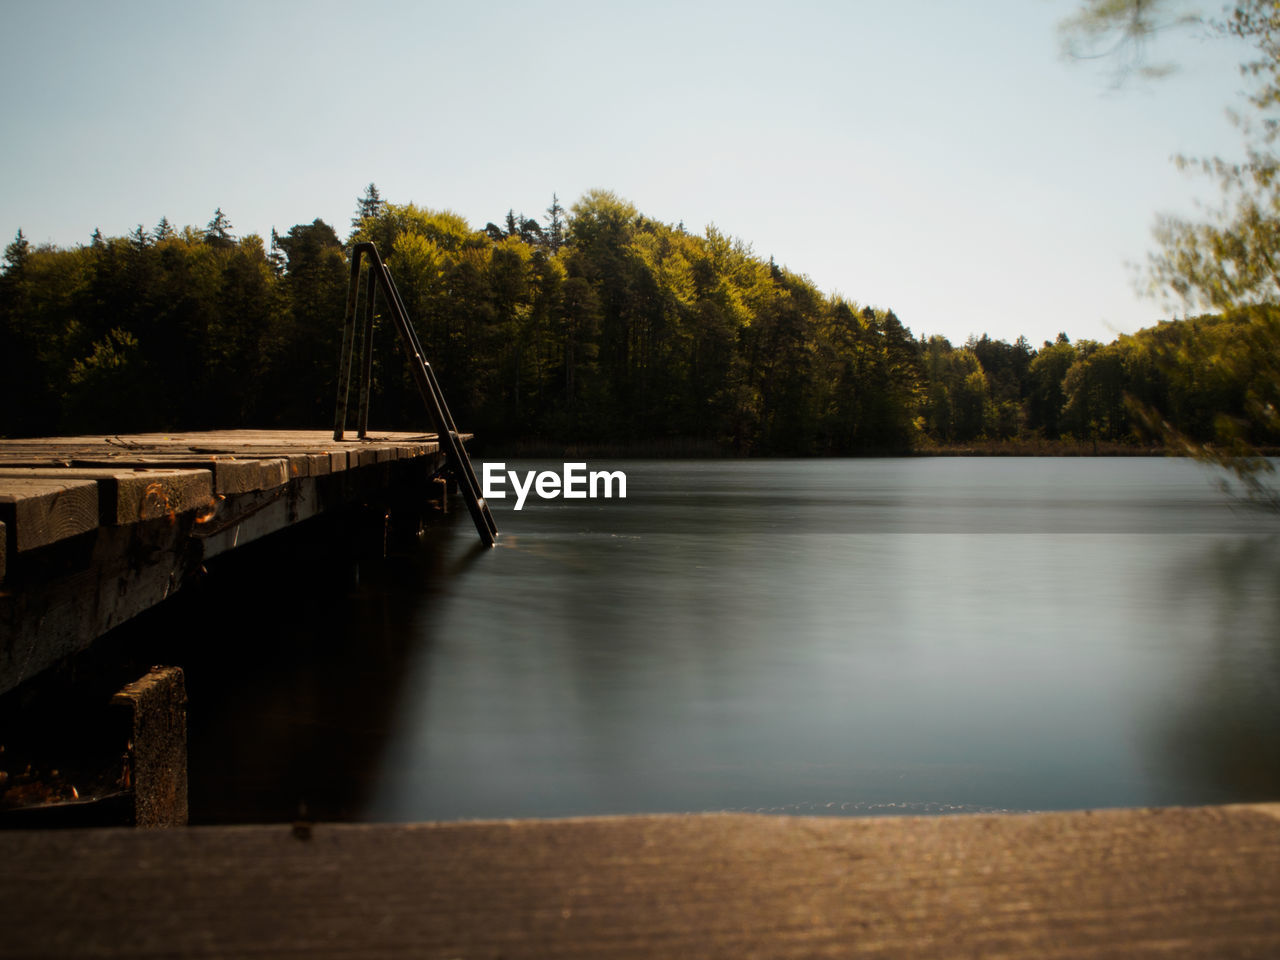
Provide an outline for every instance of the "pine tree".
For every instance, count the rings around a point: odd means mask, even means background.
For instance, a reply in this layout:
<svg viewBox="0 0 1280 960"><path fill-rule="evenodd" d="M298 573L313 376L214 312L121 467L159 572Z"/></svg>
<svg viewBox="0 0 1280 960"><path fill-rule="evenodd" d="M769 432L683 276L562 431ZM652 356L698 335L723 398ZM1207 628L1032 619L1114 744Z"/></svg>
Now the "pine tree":
<svg viewBox="0 0 1280 960"><path fill-rule="evenodd" d="M547 218L547 228L544 235L552 254L555 255L563 245L565 241L565 230L564 209L559 203L557 195L553 193L553 204L546 210Z"/></svg>
<svg viewBox="0 0 1280 960"><path fill-rule="evenodd" d="M271 242L269 252L267 258L274 273L278 276L283 274L286 266L286 257L280 242L280 238L278 233L274 227L271 229Z"/></svg>
<svg viewBox="0 0 1280 960"><path fill-rule="evenodd" d="M13 242L6 246L3 259L5 264L4 271L6 275L20 273L27 261L30 251L30 243L25 237L20 227Z"/></svg>
<svg viewBox="0 0 1280 960"><path fill-rule="evenodd" d="M220 247L229 247L234 245L236 240L231 231L234 227L219 206L215 211L213 219L207 224L204 234L204 241L210 245Z"/></svg>
<svg viewBox="0 0 1280 960"><path fill-rule="evenodd" d="M370 182L366 187L364 195L357 199L356 213L351 222L352 229L357 229L365 218L376 218L384 212L386 205L374 183Z"/></svg>
<svg viewBox="0 0 1280 960"><path fill-rule="evenodd" d="M175 237L175 231L165 216L162 216L161 220L154 229L153 234L154 241L158 243Z"/></svg>

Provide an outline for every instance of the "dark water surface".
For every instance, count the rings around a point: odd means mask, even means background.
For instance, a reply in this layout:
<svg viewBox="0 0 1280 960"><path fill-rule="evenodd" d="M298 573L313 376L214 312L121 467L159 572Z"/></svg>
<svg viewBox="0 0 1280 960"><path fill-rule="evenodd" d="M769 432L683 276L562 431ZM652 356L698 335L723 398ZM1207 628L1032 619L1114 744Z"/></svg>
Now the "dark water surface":
<svg viewBox="0 0 1280 960"><path fill-rule="evenodd" d="M1048 809L1280 799L1280 519L1233 505L1203 466L1163 459L944 459L889 460L600 462L590 466L627 472L628 500L495 502L500 547L481 551L462 503L419 546L357 571L339 553L283 571L275 561L214 573L190 600L204 626L186 657L192 711L192 813L201 821L275 821L307 813L323 819L418 820L715 810L845 814ZM560 464L511 462L509 469L560 468Z"/></svg>

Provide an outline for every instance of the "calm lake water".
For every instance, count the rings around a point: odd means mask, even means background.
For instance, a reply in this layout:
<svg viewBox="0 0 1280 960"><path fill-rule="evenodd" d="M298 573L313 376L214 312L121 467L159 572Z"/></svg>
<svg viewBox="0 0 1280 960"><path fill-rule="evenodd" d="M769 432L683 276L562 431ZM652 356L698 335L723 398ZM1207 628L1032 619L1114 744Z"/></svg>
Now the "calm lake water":
<svg viewBox="0 0 1280 960"><path fill-rule="evenodd" d="M627 500L494 501L500 546L481 550L462 502L420 542L359 569L321 544L216 569L175 614L203 624L183 650L191 699L192 815L198 821L279 821L306 814L325 819L396 821L722 810L855 815L1181 804L1280 799L1280 518L1233 504L1205 467L1167 459L939 459L595 462L590 466L627 472ZM561 468L559 463L517 461L509 469Z"/></svg>

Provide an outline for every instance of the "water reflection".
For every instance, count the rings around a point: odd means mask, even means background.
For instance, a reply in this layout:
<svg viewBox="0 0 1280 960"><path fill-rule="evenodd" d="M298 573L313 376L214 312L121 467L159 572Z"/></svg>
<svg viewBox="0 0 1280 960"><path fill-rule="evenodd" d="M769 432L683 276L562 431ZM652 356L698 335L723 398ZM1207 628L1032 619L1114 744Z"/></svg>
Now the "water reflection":
<svg viewBox="0 0 1280 960"><path fill-rule="evenodd" d="M200 644L206 651L223 644L256 667L193 685L193 795L203 795L202 819L290 819L305 797L314 815L340 819L411 820L727 809L846 814L1093 807L1277 798L1279 549L1253 516L1234 511L1194 465L1160 460L956 460L627 463L628 501L495 503L502 538L497 550L478 549L466 511L456 512L420 546L354 581L348 570L321 584L295 583L277 612L244 605ZM251 574L241 593L222 594L222 608L253 594Z"/></svg>
<svg viewBox="0 0 1280 960"><path fill-rule="evenodd" d="M382 561L359 560L362 545L351 541L365 528L360 520L345 525L311 522L285 540L264 541L236 551L233 562L213 565L206 579L139 622L140 642L154 645L156 660L179 663L185 670L189 697L190 815L195 823L290 821L300 814L326 820L359 820L381 775L385 745L400 736L393 711L402 694L403 663L430 642L429 620L434 596L474 560L466 550L447 556L426 543Z"/></svg>
<svg viewBox="0 0 1280 960"><path fill-rule="evenodd" d="M1274 535L1212 543L1199 558L1188 559L1173 572L1169 602L1176 608L1199 611L1206 637L1182 660L1181 686L1173 698L1178 705L1164 721L1159 744L1164 767L1172 778L1201 784L1204 802L1266 801L1280 796L1280 537Z"/></svg>
<svg viewBox="0 0 1280 960"><path fill-rule="evenodd" d="M1203 624L1165 596L1170 567L1200 555L1213 537L1237 538L1255 524L1232 513L1195 468L1163 461L840 461L827 463L627 464L633 499L613 513L554 502L499 516L509 544L461 580L408 684L403 740L366 815L386 819L608 813L644 810L779 809L875 812L884 809L1026 809L1187 802L1206 795L1200 768L1170 777L1147 738L1151 715L1170 720L1188 652L1206 637Z"/></svg>

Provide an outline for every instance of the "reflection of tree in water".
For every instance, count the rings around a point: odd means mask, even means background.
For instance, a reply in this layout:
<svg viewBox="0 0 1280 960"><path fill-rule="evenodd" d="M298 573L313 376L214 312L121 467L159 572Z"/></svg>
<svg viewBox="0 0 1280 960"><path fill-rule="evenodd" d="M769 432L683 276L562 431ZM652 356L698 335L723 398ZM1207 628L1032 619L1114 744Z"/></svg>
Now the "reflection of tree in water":
<svg viewBox="0 0 1280 960"><path fill-rule="evenodd" d="M1213 631L1193 661L1197 671L1188 678L1188 689L1161 737L1160 753L1176 776L1197 785L1189 792L1200 802L1274 801L1280 799L1280 536L1217 543L1200 558L1175 570L1170 583L1173 598L1211 598L1217 606L1213 618Z"/></svg>

